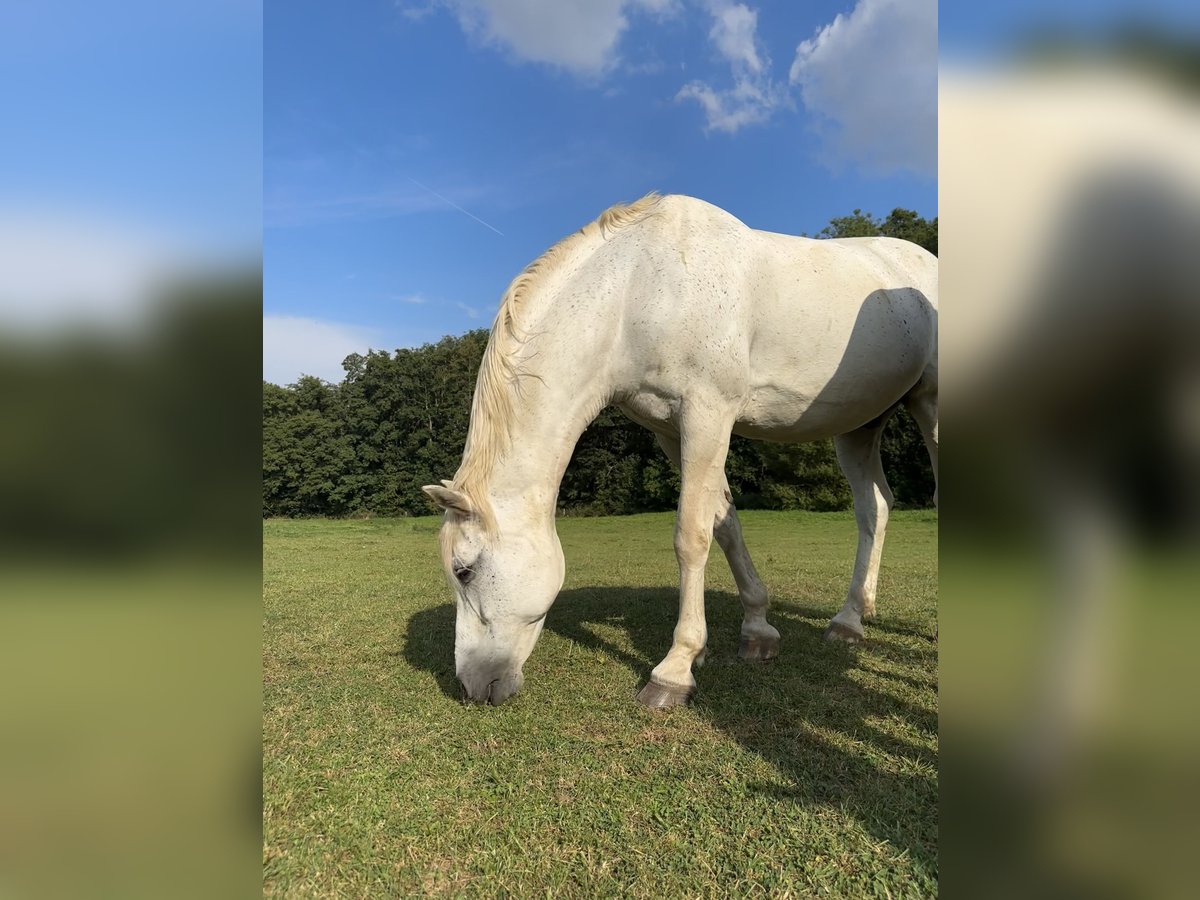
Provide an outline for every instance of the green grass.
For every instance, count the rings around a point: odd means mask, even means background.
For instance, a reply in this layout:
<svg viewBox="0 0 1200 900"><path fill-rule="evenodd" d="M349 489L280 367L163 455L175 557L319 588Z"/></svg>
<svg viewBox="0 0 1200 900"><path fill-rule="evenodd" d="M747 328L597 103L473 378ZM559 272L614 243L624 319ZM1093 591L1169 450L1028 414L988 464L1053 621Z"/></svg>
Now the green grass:
<svg viewBox="0 0 1200 900"><path fill-rule="evenodd" d="M783 634L782 656L765 664L742 663L736 656L741 613L731 576L715 543L708 570L709 653L692 706L659 713L641 708L633 696L669 647L678 603L671 514L559 521L567 565L567 581L525 670L525 690L500 708L461 705L453 674L453 610L438 558L437 519L267 521L264 526L264 876L266 893L278 896L811 896L930 896L937 891L937 514L894 512L880 579L879 614L860 648L823 643L822 629L844 599L857 533L849 513L742 513L746 542L772 595L771 620Z"/></svg>

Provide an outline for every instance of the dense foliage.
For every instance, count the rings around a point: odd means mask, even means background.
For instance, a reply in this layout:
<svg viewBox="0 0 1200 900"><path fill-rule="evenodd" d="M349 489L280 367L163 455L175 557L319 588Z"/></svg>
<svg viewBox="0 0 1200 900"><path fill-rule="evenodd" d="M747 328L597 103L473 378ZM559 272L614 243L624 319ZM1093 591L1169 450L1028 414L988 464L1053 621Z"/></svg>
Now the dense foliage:
<svg viewBox="0 0 1200 900"><path fill-rule="evenodd" d="M477 330L424 347L347 356L344 381L334 386L307 375L289 387L263 384L263 513L268 516L414 515L433 511L419 487L455 474L465 439L476 373L488 338L487 330ZM613 514L670 509L676 504L679 478L650 433L609 407L581 436L561 487L558 503L565 511L583 514ZM829 440L799 445L755 442L734 437L726 468L738 504L748 508L831 510L849 508L852 499ZM934 485L924 445L914 421L902 409L884 431L883 452L885 469L899 506L930 505ZM882 234L910 239L937 253L937 220L927 221L912 212L898 209L882 222L856 209L851 216L835 219L821 234L822 238Z"/></svg>

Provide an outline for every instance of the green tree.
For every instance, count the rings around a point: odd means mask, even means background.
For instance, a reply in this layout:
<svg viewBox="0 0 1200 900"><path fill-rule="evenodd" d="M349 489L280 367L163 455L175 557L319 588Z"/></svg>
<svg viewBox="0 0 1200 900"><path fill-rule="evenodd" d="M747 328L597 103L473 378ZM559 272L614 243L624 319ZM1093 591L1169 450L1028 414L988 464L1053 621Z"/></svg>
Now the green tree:
<svg viewBox="0 0 1200 900"><path fill-rule="evenodd" d="M310 376L304 376L293 386L284 389L264 382L264 512L273 515L342 515L352 510L341 499L338 487L352 463L353 450L337 408L339 389Z"/></svg>
<svg viewBox="0 0 1200 900"><path fill-rule="evenodd" d="M835 218L816 235L821 238L842 238L884 236L906 240L919 245L935 255L938 253L938 219L926 220L912 210L896 208L882 221L856 208L849 216Z"/></svg>

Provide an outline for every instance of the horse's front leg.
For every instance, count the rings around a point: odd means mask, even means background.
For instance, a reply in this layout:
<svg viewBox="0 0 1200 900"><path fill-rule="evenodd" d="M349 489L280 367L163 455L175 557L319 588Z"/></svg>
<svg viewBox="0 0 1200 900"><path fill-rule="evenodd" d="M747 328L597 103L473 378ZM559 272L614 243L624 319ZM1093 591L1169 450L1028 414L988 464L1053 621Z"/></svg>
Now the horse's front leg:
<svg viewBox="0 0 1200 900"><path fill-rule="evenodd" d="M652 707L666 707L688 703L695 691L692 664L703 654L707 636L704 605L704 574L717 514L725 509L724 470L733 415L721 415L713 402L685 401L680 414L681 451L681 489L674 541L680 572L680 609L672 646L666 657L652 671L650 680L638 695L639 702Z"/></svg>
<svg viewBox="0 0 1200 900"><path fill-rule="evenodd" d="M738 653L739 657L748 660L767 660L779 655L781 634L767 621L768 599L767 591L756 570L745 544L726 475L722 473L722 492L723 502L719 504L715 519L714 535L726 558L737 586L744 613ZM679 437L660 433L656 436L664 451L677 469L681 469L681 453ZM703 652L696 662L703 662Z"/></svg>

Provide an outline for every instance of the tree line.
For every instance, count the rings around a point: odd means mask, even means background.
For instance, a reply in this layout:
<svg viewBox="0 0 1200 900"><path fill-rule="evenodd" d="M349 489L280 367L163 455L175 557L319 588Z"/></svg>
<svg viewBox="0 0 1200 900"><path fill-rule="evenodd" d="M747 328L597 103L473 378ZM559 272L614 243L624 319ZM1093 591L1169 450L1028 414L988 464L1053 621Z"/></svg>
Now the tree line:
<svg viewBox="0 0 1200 900"><path fill-rule="evenodd" d="M306 375L288 387L263 383L263 516L423 515L435 511L419 488L455 474L465 441L476 375L489 334L481 328L414 349L353 354L344 360L345 378L334 385ZM607 407L580 437L560 489L559 508L571 514L622 514L675 508L679 479L650 432ZM737 503L744 508L839 510L851 507L850 490L838 467L831 440L796 445L755 442L734 436L729 449L726 472ZM921 434L908 413L901 409L884 431L882 451L885 471L900 507L921 507L932 503L933 480ZM850 237L882 234L907 239L937 253L937 218L927 221L911 210L896 209L882 221L858 210L831 221L818 237Z"/></svg>

